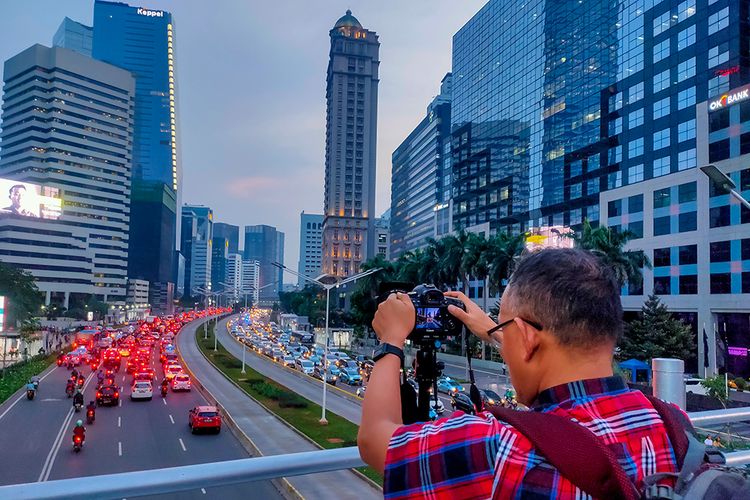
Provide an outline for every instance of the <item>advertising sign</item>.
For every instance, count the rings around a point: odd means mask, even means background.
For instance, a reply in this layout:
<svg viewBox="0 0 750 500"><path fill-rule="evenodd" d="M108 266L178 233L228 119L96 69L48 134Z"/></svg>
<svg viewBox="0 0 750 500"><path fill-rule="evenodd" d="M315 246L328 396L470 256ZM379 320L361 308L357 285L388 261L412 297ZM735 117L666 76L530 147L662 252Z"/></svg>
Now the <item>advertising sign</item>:
<svg viewBox="0 0 750 500"><path fill-rule="evenodd" d="M724 94L719 97L709 101L708 105L709 111L715 111L727 108L732 105L746 100L750 98L750 85L745 85L745 86L732 90Z"/></svg>
<svg viewBox="0 0 750 500"><path fill-rule="evenodd" d="M5 331L4 324L5 316L4 312L6 299L4 296L0 296L0 333Z"/></svg>
<svg viewBox="0 0 750 500"><path fill-rule="evenodd" d="M46 187L35 184L8 179L0 178L0 214L11 214L21 216L48 219L58 219L62 211L62 201L59 196L59 189L51 187Z"/></svg>
<svg viewBox="0 0 750 500"><path fill-rule="evenodd" d="M748 357L748 350L747 348L737 347L730 347L732 346L728 347L728 354L734 356Z"/></svg>
<svg viewBox="0 0 750 500"><path fill-rule="evenodd" d="M573 248L575 241L572 237L574 232L571 228L563 226L543 226L543 227L531 229L526 236L526 249L529 251L534 251L546 248Z"/></svg>

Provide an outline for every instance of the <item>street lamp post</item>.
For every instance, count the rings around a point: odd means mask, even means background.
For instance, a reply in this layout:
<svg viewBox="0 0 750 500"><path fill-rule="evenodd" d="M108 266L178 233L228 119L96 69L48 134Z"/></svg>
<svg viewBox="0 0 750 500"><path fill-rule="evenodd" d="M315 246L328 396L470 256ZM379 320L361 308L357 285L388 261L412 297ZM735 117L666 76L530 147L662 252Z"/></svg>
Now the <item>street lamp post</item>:
<svg viewBox="0 0 750 500"><path fill-rule="evenodd" d="M293 270L277 262L272 262L273 265L305 280L323 287L326 291L326 305L325 328L324 344L323 367L322 415L320 421L321 425L327 425L326 413L327 381L327 362L329 331L329 316L330 294L331 289L337 288L341 285L353 282L361 278L378 272L381 268L374 268L351 276L339 282L337 277L330 275L313 278ZM329 283L324 283L321 278L333 279L336 281Z"/></svg>
<svg viewBox="0 0 750 500"><path fill-rule="evenodd" d="M734 197L744 206L748 209L750 209L750 202L743 197L736 189L737 187L734 181L727 175L714 165L709 164L700 168L718 188Z"/></svg>

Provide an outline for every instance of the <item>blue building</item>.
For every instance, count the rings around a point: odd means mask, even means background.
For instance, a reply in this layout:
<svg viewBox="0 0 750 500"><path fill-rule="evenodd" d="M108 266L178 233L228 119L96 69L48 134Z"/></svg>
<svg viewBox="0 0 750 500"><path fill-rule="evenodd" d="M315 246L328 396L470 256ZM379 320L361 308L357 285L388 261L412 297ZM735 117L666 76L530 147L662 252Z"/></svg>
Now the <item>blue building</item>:
<svg viewBox="0 0 750 500"><path fill-rule="evenodd" d="M77 52L88 57L92 57L93 37L93 31L92 27L86 26L67 17L65 17L58 29L53 38L53 47L63 47Z"/></svg>
<svg viewBox="0 0 750 500"><path fill-rule="evenodd" d="M320 275L322 270L322 234L324 218L323 214L308 214L303 211L300 215L300 239L298 269L298 273L312 277L316 277ZM305 287L308 283L302 278L298 276L297 287Z"/></svg>

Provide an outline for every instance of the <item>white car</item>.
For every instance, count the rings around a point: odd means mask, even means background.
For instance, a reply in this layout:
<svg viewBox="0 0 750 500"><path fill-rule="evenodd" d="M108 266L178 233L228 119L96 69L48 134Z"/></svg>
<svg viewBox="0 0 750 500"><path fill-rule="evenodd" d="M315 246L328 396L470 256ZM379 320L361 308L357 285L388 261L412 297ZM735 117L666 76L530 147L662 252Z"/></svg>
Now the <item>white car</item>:
<svg viewBox="0 0 750 500"><path fill-rule="evenodd" d="M152 400L153 395L153 389L151 381L136 381L133 385L131 391L131 400L142 399Z"/></svg>
<svg viewBox="0 0 750 500"><path fill-rule="evenodd" d="M707 389L700 384L704 379L696 378L686 378L685 381L686 393L691 393L701 395L707 395Z"/></svg>
<svg viewBox="0 0 750 500"><path fill-rule="evenodd" d="M300 358L295 359L296 368L307 375L312 375L314 371L314 365L311 361Z"/></svg>
<svg viewBox="0 0 750 500"><path fill-rule="evenodd" d="M172 391L178 391L182 390L189 391L191 390L191 381L189 376L185 373L178 373L172 380L171 387Z"/></svg>

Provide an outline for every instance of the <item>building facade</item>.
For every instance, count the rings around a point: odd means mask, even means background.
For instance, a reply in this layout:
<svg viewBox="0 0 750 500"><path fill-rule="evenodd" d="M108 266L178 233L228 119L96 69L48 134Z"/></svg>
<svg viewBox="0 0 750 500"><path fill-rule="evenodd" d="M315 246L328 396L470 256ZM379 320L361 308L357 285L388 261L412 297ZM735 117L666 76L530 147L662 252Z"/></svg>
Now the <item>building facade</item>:
<svg viewBox="0 0 750 500"><path fill-rule="evenodd" d="M101 301L124 302L127 288L128 232L130 217L130 192L135 82L129 72L64 48L35 45L6 61L4 67L4 96L0 142L0 177L37 184L44 190L54 190L62 198L61 215L57 220L8 213L0 214L0 253L2 261L26 269L34 275L40 290L46 294L46 302L62 303L66 308L71 294L95 294Z"/></svg>
<svg viewBox="0 0 750 500"><path fill-rule="evenodd" d="M374 224L375 252L375 256L379 256L387 260L392 259L391 248L391 244L390 229L392 220L390 210L388 210L379 218L375 219Z"/></svg>
<svg viewBox="0 0 750 500"><path fill-rule="evenodd" d="M443 79L440 93L428 106L426 115L395 151L392 156L390 239L390 254L394 259L406 252L425 246L428 238L436 238L438 231L438 213L451 198L451 121L450 116L451 108L452 76L449 72ZM451 213L440 213L441 217Z"/></svg>
<svg viewBox="0 0 750 500"><path fill-rule="evenodd" d="M127 289L127 294L126 303L130 305L135 305L144 306L148 304L149 296L149 285L148 281L144 280L130 279L132 280L128 280Z"/></svg>
<svg viewBox="0 0 750 500"><path fill-rule="evenodd" d="M232 294L231 299L235 302L241 299L242 275L242 256L238 253L229 253L227 256L225 276L226 278L224 282L229 286L223 288Z"/></svg>
<svg viewBox="0 0 750 500"><path fill-rule="evenodd" d="M239 253L239 226L216 222L213 227L213 233L214 237L225 238L228 242L228 254Z"/></svg>
<svg viewBox="0 0 750 500"><path fill-rule="evenodd" d="M249 260L243 259L241 271L241 293L243 300L252 301L252 304L256 305L260 303L262 298L261 294L267 289L260 290L263 286L261 281L262 269L261 263L256 260ZM272 300L269 298L265 298L264 301ZM269 297L267 294L265 297ZM270 288L275 288L271 286Z"/></svg>
<svg viewBox="0 0 750 500"><path fill-rule="evenodd" d="M320 214L307 214L303 211L300 215L300 243L299 252L298 273L315 278L321 274L322 266L322 230L324 217ZM303 287L306 285L305 280L299 276L297 283L298 286Z"/></svg>
<svg viewBox="0 0 750 500"><path fill-rule="evenodd" d="M226 274L229 251L229 240L224 237L218 237L214 234L212 239L211 250L211 285L214 290L224 292L227 286L221 284L226 282Z"/></svg>
<svg viewBox="0 0 750 500"><path fill-rule="evenodd" d="M202 296L201 288L204 291L212 289L211 277L212 273L213 214L210 208L198 205L183 205L182 210L182 251L186 254L185 273L185 294L194 297Z"/></svg>
<svg viewBox="0 0 750 500"><path fill-rule="evenodd" d="M67 17L66 16L53 37L53 47L63 47L77 52L88 57L92 57L93 41L93 31L92 27L86 26Z"/></svg>
<svg viewBox="0 0 750 500"><path fill-rule="evenodd" d="M379 43L377 34L362 27L358 20L348 10L329 32L331 41L326 88L326 132L323 249L322 268L325 273L343 277L358 272L360 264L374 254L373 225L375 203L377 106L379 74Z"/></svg>
<svg viewBox="0 0 750 500"><path fill-rule="evenodd" d="M279 231L274 227L266 225L245 226L243 261L257 261L260 267L259 272L259 300L264 303L272 303L278 300L278 295L283 283L283 269L272 265L275 262L284 264L284 233Z"/></svg>

